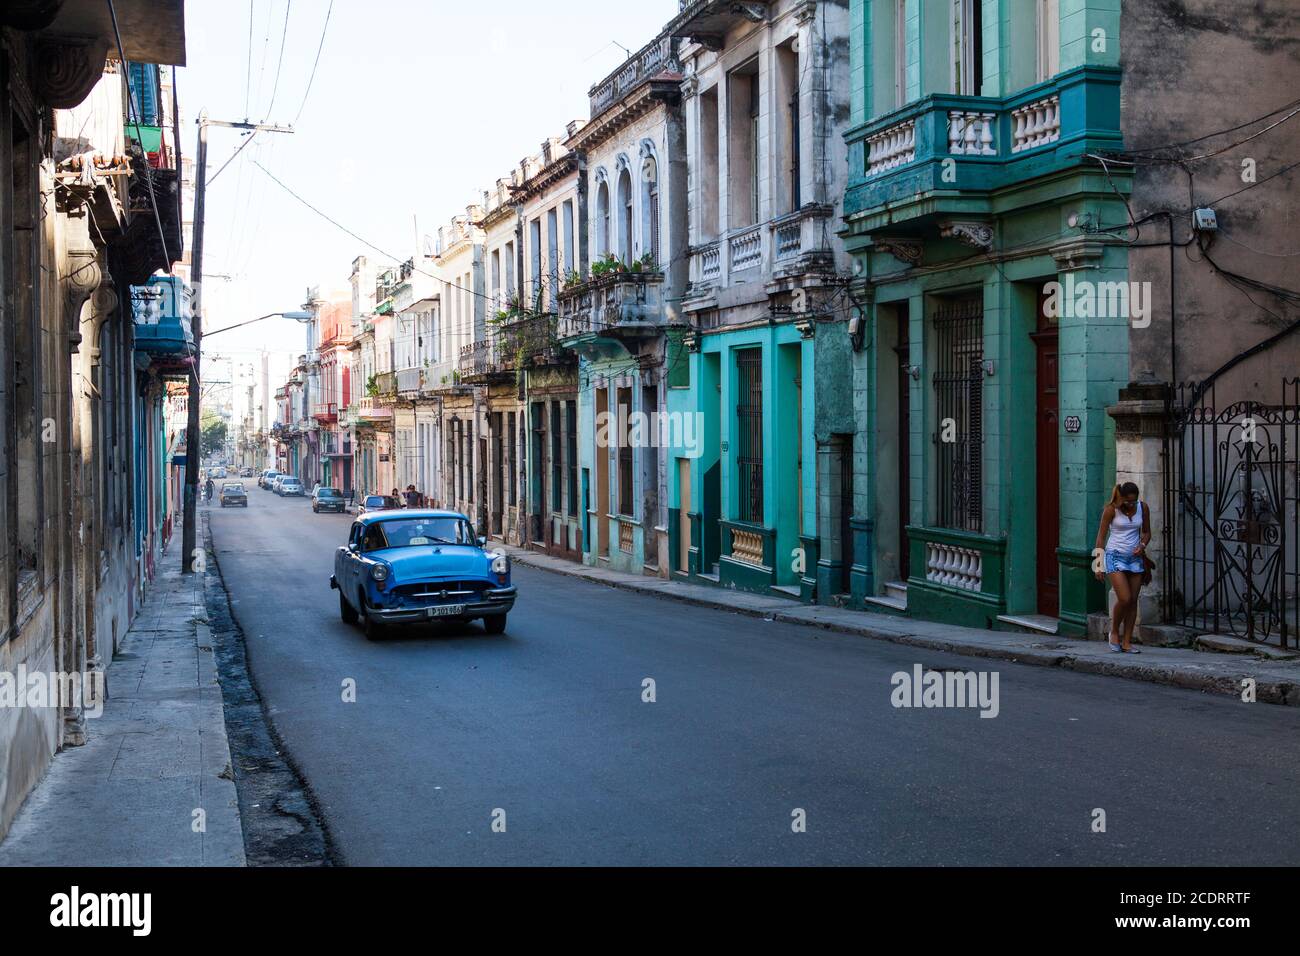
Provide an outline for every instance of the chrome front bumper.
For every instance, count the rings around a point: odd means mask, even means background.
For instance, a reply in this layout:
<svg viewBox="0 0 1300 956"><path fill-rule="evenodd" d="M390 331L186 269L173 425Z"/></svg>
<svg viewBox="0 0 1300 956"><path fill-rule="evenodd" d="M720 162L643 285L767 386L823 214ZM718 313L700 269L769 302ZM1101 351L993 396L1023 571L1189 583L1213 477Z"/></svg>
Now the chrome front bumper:
<svg viewBox="0 0 1300 956"><path fill-rule="evenodd" d="M462 621L505 615L512 611L518 590L513 586L484 590L482 601L466 603L464 612L458 615L436 614L437 609L447 605L432 605L425 607L367 608L367 615L382 623L406 623L427 622L443 620Z"/></svg>

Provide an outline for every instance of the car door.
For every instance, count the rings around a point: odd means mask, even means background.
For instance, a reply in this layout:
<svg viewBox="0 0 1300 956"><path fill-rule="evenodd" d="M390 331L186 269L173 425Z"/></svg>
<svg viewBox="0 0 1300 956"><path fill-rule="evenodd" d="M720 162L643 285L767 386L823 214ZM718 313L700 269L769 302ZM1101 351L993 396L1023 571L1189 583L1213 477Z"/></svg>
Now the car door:
<svg viewBox="0 0 1300 956"><path fill-rule="evenodd" d="M358 557L359 544L362 525L358 522L352 525L345 551L339 554L339 568L336 573L340 586L350 601L355 599L357 593L356 582L360 563Z"/></svg>

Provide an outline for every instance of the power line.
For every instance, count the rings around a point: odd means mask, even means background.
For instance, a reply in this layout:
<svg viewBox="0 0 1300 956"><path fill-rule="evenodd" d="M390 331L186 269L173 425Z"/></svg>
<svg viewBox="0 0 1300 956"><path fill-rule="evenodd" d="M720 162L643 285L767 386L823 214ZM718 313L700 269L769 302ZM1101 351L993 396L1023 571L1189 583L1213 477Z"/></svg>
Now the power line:
<svg viewBox="0 0 1300 956"><path fill-rule="evenodd" d="M246 120L249 114L249 97L251 89L251 60L253 44L253 22L254 6L255 0L249 0L249 19L248 42L246 65L245 108L244 112Z"/></svg>
<svg viewBox="0 0 1300 956"><path fill-rule="evenodd" d="M270 103L266 112L268 119L272 113L278 89L278 85L282 69L291 5L291 0L286 0L285 16L280 49Z"/></svg>
<svg viewBox="0 0 1300 956"><path fill-rule="evenodd" d="M321 34L316 55L306 89L301 104L294 118L294 125L296 125L309 97L317 70L326 37L334 0L330 0Z"/></svg>
<svg viewBox="0 0 1300 956"><path fill-rule="evenodd" d="M269 178L300 203L357 241L387 258L399 263L407 261L379 247L342 224L306 200L278 178L259 162L255 158L252 162ZM497 302L496 297L462 285L421 269L413 265L412 271L441 282L448 286L465 292L491 302ZM521 310L521 314L527 316L538 315L530 310ZM538 282L542 284L545 277L538 277Z"/></svg>

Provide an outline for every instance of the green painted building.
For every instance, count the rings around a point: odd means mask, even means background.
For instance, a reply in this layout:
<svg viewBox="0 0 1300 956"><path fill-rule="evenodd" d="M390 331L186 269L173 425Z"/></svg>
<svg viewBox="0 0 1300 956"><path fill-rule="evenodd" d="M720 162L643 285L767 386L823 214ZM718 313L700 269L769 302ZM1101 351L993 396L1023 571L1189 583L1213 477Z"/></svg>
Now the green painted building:
<svg viewBox="0 0 1300 956"><path fill-rule="evenodd" d="M1129 378L1129 299L1124 198L1130 189L1129 173L1089 155L1121 147L1119 0L852 0L850 34L852 113L841 236L853 261L851 346L826 357L850 381L855 440L819 514L820 528L845 527L847 573L819 567L817 599L984 628L1026 627L1079 635L1104 596L1089 567L1097 520L1115 469L1108 407Z"/></svg>

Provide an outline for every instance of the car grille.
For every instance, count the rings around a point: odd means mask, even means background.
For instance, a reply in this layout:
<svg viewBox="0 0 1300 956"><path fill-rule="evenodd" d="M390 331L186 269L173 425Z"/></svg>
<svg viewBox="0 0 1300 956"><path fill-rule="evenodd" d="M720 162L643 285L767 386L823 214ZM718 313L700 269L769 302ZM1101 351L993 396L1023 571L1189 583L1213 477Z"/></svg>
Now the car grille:
<svg viewBox="0 0 1300 956"><path fill-rule="evenodd" d="M486 581L473 581L455 580L401 585L394 588L392 593L420 603L474 603L481 600L483 591L488 589L492 586ZM446 598L441 597L443 590L447 592Z"/></svg>

